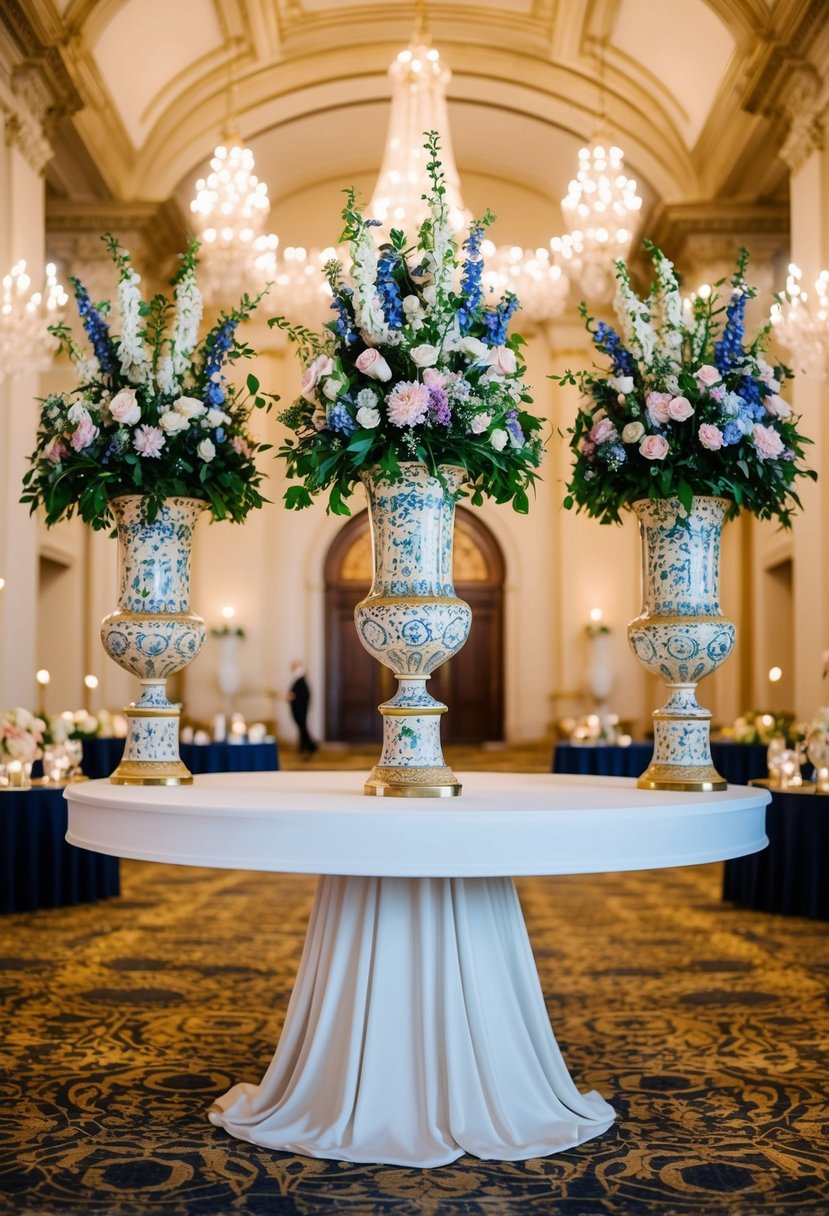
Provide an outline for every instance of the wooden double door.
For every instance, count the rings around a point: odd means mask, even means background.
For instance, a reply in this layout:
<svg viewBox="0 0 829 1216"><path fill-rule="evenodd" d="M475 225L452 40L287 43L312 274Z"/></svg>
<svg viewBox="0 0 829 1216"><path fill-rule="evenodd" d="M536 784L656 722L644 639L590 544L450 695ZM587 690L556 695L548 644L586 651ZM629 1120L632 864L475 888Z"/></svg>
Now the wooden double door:
<svg viewBox="0 0 829 1216"><path fill-rule="evenodd" d="M496 539L475 514L461 507L455 511L454 578L457 595L468 602L473 612L469 638L462 649L432 675L427 686L431 694L449 707L441 726L442 742L471 744L503 739L503 602L504 562ZM372 566L369 514L364 510L345 525L330 547L325 570L326 666L326 739L357 744L380 741L383 725L376 706L393 695L396 682L391 672L365 651L358 639L353 619L354 607L370 590Z"/></svg>

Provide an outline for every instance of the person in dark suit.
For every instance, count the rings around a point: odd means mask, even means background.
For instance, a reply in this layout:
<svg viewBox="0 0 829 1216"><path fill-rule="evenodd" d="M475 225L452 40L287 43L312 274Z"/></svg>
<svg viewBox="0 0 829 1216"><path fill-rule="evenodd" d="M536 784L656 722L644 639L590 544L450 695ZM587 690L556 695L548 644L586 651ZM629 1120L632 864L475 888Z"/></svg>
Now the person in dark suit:
<svg viewBox="0 0 829 1216"><path fill-rule="evenodd" d="M301 660L294 660L291 665L292 682L287 696L290 706L291 713L299 731L299 753L308 760L318 749L318 745L309 732L307 726L307 717L310 700L310 692L306 678L304 665Z"/></svg>

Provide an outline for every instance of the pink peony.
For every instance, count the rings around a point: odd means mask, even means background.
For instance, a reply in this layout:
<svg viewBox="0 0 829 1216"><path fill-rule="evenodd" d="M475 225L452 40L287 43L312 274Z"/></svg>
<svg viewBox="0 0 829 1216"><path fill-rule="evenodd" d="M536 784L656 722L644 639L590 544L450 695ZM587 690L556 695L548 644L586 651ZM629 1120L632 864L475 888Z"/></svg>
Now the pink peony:
<svg viewBox="0 0 829 1216"><path fill-rule="evenodd" d="M90 418L87 416L81 420L70 438L70 443L72 447L76 452L80 452L91 445L97 436L99 432L98 428L93 424Z"/></svg>
<svg viewBox="0 0 829 1216"><path fill-rule="evenodd" d="M668 405L672 398L670 393L652 391L647 394L645 403L648 417L652 425L664 425L669 420Z"/></svg>
<svg viewBox="0 0 829 1216"><path fill-rule="evenodd" d="M133 447L141 455L152 458L159 458L166 441L164 433L161 428L144 424L134 431Z"/></svg>
<svg viewBox="0 0 829 1216"><path fill-rule="evenodd" d="M594 424L589 434L589 439L596 445L615 440L618 435L616 428L608 417L604 417Z"/></svg>
<svg viewBox="0 0 829 1216"><path fill-rule="evenodd" d="M674 421L680 422L686 420L694 414L694 408L690 401L686 398L682 396L678 396L671 399L667 407L667 411L670 418Z"/></svg>
<svg viewBox="0 0 829 1216"><path fill-rule="evenodd" d="M760 460L773 459L781 455L784 450L784 444L780 435L773 428L764 426L758 423L752 427L752 441Z"/></svg>
<svg viewBox="0 0 829 1216"><path fill-rule="evenodd" d="M239 435L234 435L231 439L231 446L236 453L249 459L252 455L252 450L248 441L243 437Z"/></svg>
<svg viewBox="0 0 829 1216"><path fill-rule="evenodd" d="M424 384L402 381L396 384L387 399L387 412L389 420L392 424L401 427L417 425L425 420L429 404L429 389Z"/></svg>
<svg viewBox="0 0 829 1216"><path fill-rule="evenodd" d="M700 445L710 451L717 451L721 449L723 445L723 435L721 430L715 425L708 423L704 423L699 426L698 435Z"/></svg>
<svg viewBox="0 0 829 1216"><path fill-rule="evenodd" d="M581 442L580 446L580 450L586 459L591 460L594 458L596 449L595 444L585 437Z"/></svg>
<svg viewBox="0 0 829 1216"><path fill-rule="evenodd" d="M355 361L355 366L358 371L372 379L386 383L391 377L391 369L382 355L375 349L369 347L360 354Z"/></svg>
<svg viewBox="0 0 829 1216"><path fill-rule="evenodd" d="M70 450L61 439L54 439L46 453L46 457L51 463L56 464L68 456Z"/></svg>
<svg viewBox="0 0 829 1216"><path fill-rule="evenodd" d="M454 378L448 373L439 371L431 367L424 370L422 376L422 382L430 388L444 388L449 380Z"/></svg>
<svg viewBox="0 0 829 1216"><path fill-rule="evenodd" d="M721 373L714 365L703 365L694 373L694 377L701 387L709 387L721 380Z"/></svg>
<svg viewBox="0 0 829 1216"><path fill-rule="evenodd" d="M667 441L663 436L657 435L648 435L641 442L638 450L643 457L649 460L661 460L665 458L669 451L669 445Z"/></svg>
<svg viewBox="0 0 829 1216"><path fill-rule="evenodd" d="M316 401L314 391L322 377L330 375L334 370L334 362L329 355L321 354L315 359L303 373L300 386L300 395L314 405Z"/></svg>

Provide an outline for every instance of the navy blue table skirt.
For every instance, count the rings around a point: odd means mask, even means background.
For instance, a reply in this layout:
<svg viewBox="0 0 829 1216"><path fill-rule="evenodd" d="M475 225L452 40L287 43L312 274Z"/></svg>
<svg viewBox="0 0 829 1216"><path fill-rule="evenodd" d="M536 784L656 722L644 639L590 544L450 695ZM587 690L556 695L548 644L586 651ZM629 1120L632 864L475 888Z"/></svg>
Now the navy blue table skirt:
<svg viewBox="0 0 829 1216"><path fill-rule="evenodd" d="M271 740L263 743L236 743L180 744L180 757L194 775L223 772L276 771L279 767L278 751L275 741ZM110 776L120 761L124 746L124 738L92 738L83 741L83 773L92 780Z"/></svg>
<svg viewBox="0 0 829 1216"><path fill-rule="evenodd" d="M598 744L584 744L562 743L556 744L553 756L552 772L564 774L638 777L648 767L654 746L649 742L636 742L626 747ZM747 784L750 780L767 777L767 748L763 745L752 745L713 741L711 745L712 758L715 766L725 779L732 784Z"/></svg>
<svg viewBox="0 0 829 1216"><path fill-rule="evenodd" d="M67 825L67 808L62 788L34 788L30 790L0 793L0 912L6 913L77 904L118 895L120 891L119 859L70 846L65 840Z"/></svg>
<svg viewBox="0 0 829 1216"><path fill-rule="evenodd" d="M769 840L768 848L756 854L730 860L725 863L723 898L746 907L766 912L829 920L829 796L772 791L772 801L766 810L766 829Z"/></svg>

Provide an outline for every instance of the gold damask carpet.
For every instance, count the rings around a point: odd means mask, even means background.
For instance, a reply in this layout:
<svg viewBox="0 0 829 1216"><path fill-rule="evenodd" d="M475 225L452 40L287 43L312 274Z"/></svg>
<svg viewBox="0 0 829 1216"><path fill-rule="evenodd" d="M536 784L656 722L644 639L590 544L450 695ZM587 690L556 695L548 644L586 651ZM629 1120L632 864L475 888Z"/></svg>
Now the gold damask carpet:
<svg viewBox="0 0 829 1216"><path fill-rule="evenodd" d="M516 1164L469 1159L432 1171L320 1161L268 1151L234 1140L206 1120L207 1105L237 1080L259 1081L274 1051L301 950L315 879L124 862L121 898L103 903L0 918L0 1211L37 1216L202 1216L310 1216L317 1213L369 1216L777 1216L829 1212L827 1073L829 933L825 924L737 910L719 901L720 866L654 872L521 880L518 885L553 1026L572 1074L581 1089L596 1088L617 1108L618 1120L606 1135L558 1156Z"/></svg>

